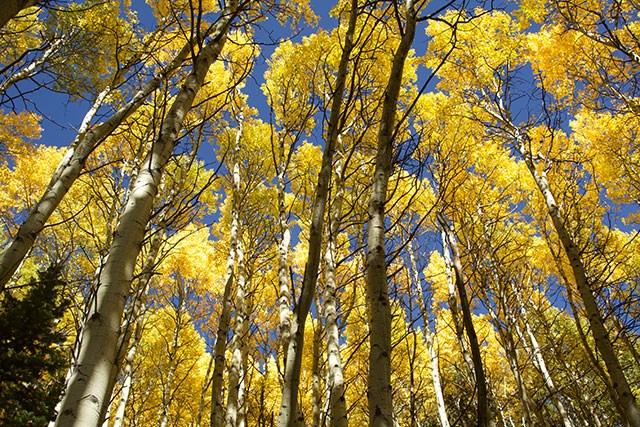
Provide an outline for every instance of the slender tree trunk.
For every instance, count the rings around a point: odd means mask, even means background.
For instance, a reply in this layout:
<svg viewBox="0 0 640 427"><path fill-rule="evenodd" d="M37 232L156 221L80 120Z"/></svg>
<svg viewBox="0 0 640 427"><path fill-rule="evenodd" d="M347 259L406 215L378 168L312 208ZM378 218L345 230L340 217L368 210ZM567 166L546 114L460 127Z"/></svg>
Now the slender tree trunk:
<svg viewBox="0 0 640 427"><path fill-rule="evenodd" d="M523 159L546 204L547 211L569 262L577 290L582 300L596 347L602 357L614 390L613 398L619 410L621 417L632 427L640 427L640 409L629 385L623 369L617 356L607 330L604 319L592 290L592 284L588 278L586 269L579 249L564 221L557 203L546 176L546 163L539 171L537 167L537 156L530 151L531 141L528 134L512 122L509 111L505 111L502 105L497 105L498 112L486 107L487 112L497 119L504 127L506 132L514 141L514 147Z"/></svg>
<svg viewBox="0 0 640 427"><path fill-rule="evenodd" d="M475 375L477 394L477 423L478 427L487 427L489 423L487 386L482 361L478 339L475 330L472 319L469 300L467 296L466 289L463 277L463 269L458 248L454 234L446 221L440 217L440 225L442 226L449 247L451 251L454 270L456 287L460 298L461 307L463 315L463 323L469 342Z"/></svg>
<svg viewBox="0 0 640 427"><path fill-rule="evenodd" d="M547 366L538 342L529 324L529 314L526 309L518 290L512 284L512 289L515 295L519 310L519 318L524 325L525 331L527 336L525 337L517 323L517 319L513 319L518 334L523 343L524 350L527 351L532 358L534 365L540 373L549 392L550 398L552 402L557 409L564 427L574 427L560 398L559 392L547 368ZM527 337L532 346L527 345Z"/></svg>
<svg viewBox="0 0 640 427"><path fill-rule="evenodd" d="M95 116L104 100L111 92L111 87L105 88L97 97L92 106L85 116L75 139L70 146L53 175L44 193L22 223L10 243L6 245L0 254L0 292L2 292L21 262L33 245L37 237L50 217L80 174L88 157L109 135L141 106L149 95L154 92L165 79L181 65L191 51L189 46L185 46L172 61L163 68L133 96L131 100L105 121L90 129L90 122Z"/></svg>
<svg viewBox="0 0 640 427"><path fill-rule="evenodd" d="M504 350L506 358L517 385L518 389L519 398L522 408L524 425L534 426L532 413L537 414L535 407L535 402L532 402L528 390L524 381L518 358L516 347L511 333L508 327L503 326L495 310L487 303L489 314L497 331L501 339L501 344ZM546 425L545 421L540 419L542 425Z"/></svg>
<svg viewBox="0 0 640 427"><path fill-rule="evenodd" d="M431 324L422 286L413 249L410 243L407 247L410 261L410 266L414 283L416 287L416 291L418 298L418 303L423 321L423 332L426 345L430 360L431 374L436 402L438 417L441 427L450 427L440 376L438 355L436 351L436 345L437 334L431 331Z"/></svg>
<svg viewBox="0 0 640 427"><path fill-rule="evenodd" d="M330 427L347 427L348 423L342 362L340 352L340 333L338 325L337 300L338 296L336 278L336 242L341 216L344 192L343 168L342 159L338 158L334 166L334 188L335 192L329 218L327 246L325 252L325 279L324 312L328 359L328 385L330 408Z"/></svg>
<svg viewBox="0 0 640 427"><path fill-rule="evenodd" d="M328 136L323 154L321 169L318 176L311 225L309 233L309 247L300 296L290 326L290 339L286 348L285 361L285 372L282 399L278 421L278 427L293 427L303 421L298 409L297 399L302 359L302 352L304 344L304 325L314 296L321 254L322 236L324 225L324 217L335 149L343 119L342 105L344 88L346 83L348 63L353 46L353 36L358 14L356 0L352 0L349 23L342 54L335 83L327 132Z"/></svg>
<svg viewBox="0 0 640 427"><path fill-rule="evenodd" d="M397 109L397 105L405 62L415 35L416 19L413 1L406 1L406 23L402 37L394 56L388 82L385 91L378 141L374 175L368 211L366 271L367 299L369 310L370 344L368 387L369 426L374 427L392 427L394 423L390 377L391 373L391 312L387 281L385 239L385 209L388 183L391 172Z"/></svg>
<svg viewBox="0 0 640 427"><path fill-rule="evenodd" d="M237 276L234 335L231 345L232 356L229 377L228 395L225 422L227 427L236 427L238 421L239 397L242 393L240 389L244 383L243 348L247 335L246 282L244 254L241 240L237 232L232 235L231 244L235 245L235 253L237 257ZM232 227L237 228L240 222L240 192L241 188L240 165L240 149L243 136L244 122L242 113L238 113L236 119L238 126L235 140L233 160L232 217Z"/></svg>
<svg viewBox="0 0 640 427"><path fill-rule="evenodd" d="M100 275L96 303L84 329L78 364L67 387L60 413L56 421L56 426L77 426L88 427L101 425L100 417L110 397L109 380L116 362L118 336L124 307L128 296L135 264L151 214L154 199L164 168L174 149L183 120L203 82L207 71L224 46L227 31L235 15L236 4L223 9L211 41L203 47L194 60L193 69L176 97L162 125L159 138L146 158L115 232L108 258Z"/></svg>
<svg viewBox="0 0 640 427"><path fill-rule="evenodd" d="M142 324L142 318L140 318L139 325L136 325L136 330L134 339L125 359L126 363L123 372L124 378L125 378L119 398L114 419L113 427L120 427L124 426L125 415L126 413L126 408L131 390L133 381L133 364L139 343L141 339L143 327Z"/></svg>
<svg viewBox="0 0 640 427"><path fill-rule="evenodd" d="M620 406L622 410L620 415L628 422L631 427L640 427L640 410L635 399L607 331L603 317L593 293L579 249L565 226L558 206L546 178L546 172L537 170L531 153L527 152L527 145L522 136L517 148L518 148L547 205L548 212L569 261L577 289L582 299L596 347L600 353L605 364Z"/></svg>
<svg viewBox="0 0 640 427"><path fill-rule="evenodd" d="M277 189L278 211L279 224L281 237L278 247L278 272L279 294L278 299L280 344L285 352L289 345L291 326L291 304L289 268L289 264L288 257L289 253L291 236L288 221L285 201L286 173L287 163L285 149L285 139L282 135L279 139L279 156L278 165L276 165L277 173L277 180L276 185Z"/></svg>
<svg viewBox="0 0 640 427"><path fill-rule="evenodd" d="M319 318L315 323L314 328L312 356L312 427L319 427L322 409L322 395L320 379L321 377L320 373L322 345L322 323Z"/></svg>
<svg viewBox="0 0 640 427"><path fill-rule="evenodd" d="M246 368L246 341L248 333L246 302L246 281L244 267L244 257L241 243L239 238L237 244L238 266L235 327L234 337L232 343L232 353L231 368L229 372L229 380L228 395L226 417L226 427L237 427L241 420L239 414L243 405L242 398L244 395Z"/></svg>
<svg viewBox="0 0 640 427"><path fill-rule="evenodd" d="M215 361L212 382L211 427L221 427L225 421L227 412L223 404L223 375L225 367L227 340L231 317L234 270L236 256L240 257L237 251L242 251L239 236L240 212L240 178L239 153L244 131L244 120L240 114L237 121L238 125L233 151L233 183L231 191L232 205L232 218L229 243L229 252L227 260L225 289L223 299L223 304L213 356ZM242 280L244 280L244 272L242 272Z"/></svg>
<svg viewBox="0 0 640 427"><path fill-rule="evenodd" d="M201 427L204 416L204 412L206 404L206 398L209 387L211 384L211 377L213 366L214 359L213 354L213 348L212 350L212 354L209 361L205 375L205 380L201 391L201 395L198 407L198 413L196 418L195 427Z"/></svg>

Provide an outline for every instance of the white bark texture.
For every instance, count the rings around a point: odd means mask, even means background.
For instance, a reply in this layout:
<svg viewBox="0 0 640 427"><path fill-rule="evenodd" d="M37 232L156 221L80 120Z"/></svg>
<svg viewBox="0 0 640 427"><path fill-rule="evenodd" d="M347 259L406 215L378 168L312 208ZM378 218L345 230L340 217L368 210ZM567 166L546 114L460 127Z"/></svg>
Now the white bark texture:
<svg viewBox="0 0 640 427"><path fill-rule="evenodd" d="M336 267L336 241L340 223L344 192L343 166L341 159L337 159L334 166L334 187L335 193L331 210L328 231L327 247L325 251L325 281L324 312L328 359L328 385L330 400L330 427L347 427L348 423L345 394L343 367L340 352L340 334L338 326Z"/></svg>
<svg viewBox="0 0 640 427"><path fill-rule="evenodd" d="M413 281L416 288L416 293L421 314L423 321L423 333L430 361L431 374L436 402L438 417L441 427L450 427L444 397L439 370L439 358L436 350L437 346L437 334L431 331L431 324L422 286L422 282L419 275L414 251L410 243L407 247L409 255L411 272Z"/></svg>
<svg viewBox="0 0 640 427"><path fill-rule="evenodd" d="M394 425L390 382L391 368L391 313L387 282L385 240L385 207L388 183L391 172L397 105L405 62L415 36L416 20L413 2L408 0L406 12L406 23L403 36L395 53L385 93L378 139L375 169L371 194L369 202L369 219L367 227L367 251L365 268L366 272L367 298L369 310L370 346L368 384L369 426L374 427L390 427Z"/></svg>
<svg viewBox="0 0 640 427"><path fill-rule="evenodd" d="M90 129L89 126L106 96L110 94L112 88L108 87L99 94L85 117L77 135L58 166L44 192L35 206L29 213L10 242L5 246L0 254L0 292L4 289L18 267L33 245L35 240L52 214L80 174L89 155L122 123L142 105L149 95L157 89L164 80L184 62L190 52L189 46L185 46L170 63L164 67L132 97L130 101L123 106L107 120Z"/></svg>
<svg viewBox="0 0 640 427"><path fill-rule="evenodd" d="M226 427L237 427L243 423L242 411L244 394L247 356L248 347L246 341L248 337L248 313L246 301L247 292L246 285L246 275L243 249L241 240L236 236L235 240L237 260L237 276L234 335L231 347L232 355L229 379L226 419ZM239 166L239 158L242 129L242 117L238 118L239 128L234 150L233 187L233 197L234 221L239 222L240 205L239 200L241 181Z"/></svg>
<svg viewBox="0 0 640 427"><path fill-rule="evenodd" d="M327 133L328 135L323 154L321 169L318 176L311 224L309 234L309 247L300 296L294 312L290 327L290 338L288 344L285 348L284 381L282 400L278 420L278 427L291 427L304 422L298 410L298 404L297 400L302 361L302 353L304 342L304 326L315 292L321 253L323 225L335 149L340 130L343 114L342 110L343 94L346 83L348 63L353 45L353 35L357 18L357 0L351 0L352 8L350 13L349 24L335 82Z"/></svg>
<svg viewBox="0 0 640 427"><path fill-rule="evenodd" d="M162 125L159 136L145 160L115 232L107 260L99 278L96 304L82 332L83 337L78 363L66 389L56 426L67 426L90 427L100 425L102 409L109 400L109 378L115 368L119 330L124 307L129 294L135 263L139 253L163 171L174 149L183 120L203 82L208 69L219 54L225 42L228 29L235 15L235 7L226 7L222 12L211 41L206 44L194 59L193 68L175 99Z"/></svg>
<svg viewBox="0 0 640 427"><path fill-rule="evenodd" d="M226 357L227 338L229 329L233 304L232 299L234 276L234 271L236 256L240 258L238 251L242 251L239 241L239 193L240 187L239 154L240 143L243 137L244 123L241 117L237 120L238 126L233 151L233 183L231 192L232 204L232 219L229 240L229 252L227 260L225 287L223 299L223 307L218 326L218 330L214 352L214 369L212 383L211 427L221 427L229 416L229 410L223 406L223 379ZM241 278L244 280L244 271Z"/></svg>

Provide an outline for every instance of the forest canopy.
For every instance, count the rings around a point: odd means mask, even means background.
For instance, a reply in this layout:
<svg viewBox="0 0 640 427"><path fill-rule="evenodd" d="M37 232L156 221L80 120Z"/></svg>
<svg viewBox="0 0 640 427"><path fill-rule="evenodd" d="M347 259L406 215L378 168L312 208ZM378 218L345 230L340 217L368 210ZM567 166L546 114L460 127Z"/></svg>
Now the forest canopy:
<svg viewBox="0 0 640 427"><path fill-rule="evenodd" d="M1 333L0 418L6 425L95 426L279 426L497 426L640 426L640 150L640 7L632 0L551 0L547 1L301 0L6 0L0 12L0 300Z"/></svg>

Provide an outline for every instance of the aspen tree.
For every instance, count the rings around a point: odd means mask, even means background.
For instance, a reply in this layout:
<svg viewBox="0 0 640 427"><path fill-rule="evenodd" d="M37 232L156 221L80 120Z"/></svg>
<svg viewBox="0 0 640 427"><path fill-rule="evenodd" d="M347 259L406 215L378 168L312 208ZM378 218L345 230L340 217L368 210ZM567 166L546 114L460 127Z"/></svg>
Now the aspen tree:
<svg viewBox="0 0 640 427"><path fill-rule="evenodd" d="M370 329L370 346L368 388L369 425L373 427L391 427L393 423L393 414L390 377L391 373L391 311L388 290L386 267L385 236L385 206L389 177L391 173L397 109L397 103L401 85L404 66L415 35L417 16L413 0L407 0L404 4L404 14L405 24L401 31L402 35L399 46L395 52L384 97L383 108L379 130L375 172L369 202L369 218L367 229L366 279Z"/></svg>
<svg viewBox="0 0 640 427"><path fill-rule="evenodd" d="M331 109L321 167L316 188L316 195L313 205L313 213L309 236L309 247L300 296L290 326L291 338L285 350L285 370L282 402L278 419L278 427L293 427L302 421L298 412L298 404L297 399L304 341L304 327L307 315L314 297L321 255L322 235L324 227L324 218L333 163L333 159L339 134L343 125L343 94L347 78L347 69L353 45L353 37L356 25L358 13L357 0L352 0L349 16L349 23L335 81L335 88L332 95Z"/></svg>
<svg viewBox="0 0 640 427"><path fill-rule="evenodd" d="M116 362L117 340L121 317L129 290L134 266L151 212L154 197L166 164L174 149L183 120L204 81L207 71L224 46L227 32L238 11L238 2L226 3L212 32L212 36L193 59L193 69L171 106L163 123L159 138L146 158L115 232L108 259L100 275L96 306L83 331L83 338L77 365L67 387L56 423L57 426L97 426L102 422L100 416L109 399L108 382Z"/></svg>

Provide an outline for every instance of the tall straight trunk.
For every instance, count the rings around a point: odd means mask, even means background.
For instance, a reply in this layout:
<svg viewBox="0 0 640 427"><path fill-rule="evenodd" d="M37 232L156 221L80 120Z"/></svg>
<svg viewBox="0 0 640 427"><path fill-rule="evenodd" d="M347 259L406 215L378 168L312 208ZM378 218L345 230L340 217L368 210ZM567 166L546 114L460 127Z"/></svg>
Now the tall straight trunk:
<svg viewBox="0 0 640 427"><path fill-rule="evenodd" d="M99 278L96 303L82 332L83 337L77 366L66 389L60 412L56 421L56 426L77 426L88 427L100 425L102 412L110 397L109 380L116 363L118 336L123 312L129 293L136 259L140 251L147 225L150 219L154 199L165 167L174 149L185 116L189 110L210 66L220 53L225 42L228 29L236 13L237 3L226 6L215 26L214 35L193 60L193 68L175 99L162 125L159 136L145 160L116 229L107 260Z"/></svg>
<svg viewBox="0 0 640 427"><path fill-rule="evenodd" d="M226 415L226 427L236 427L241 423L242 417L238 415L242 413L241 409L244 404L243 399L245 392L245 384L247 354L248 324L246 302L246 276L244 264L244 258L241 240L239 238L237 242L238 272L237 276L235 322L234 335L232 342L232 350L231 368L228 374L229 378L228 395Z"/></svg>
<svg viewBox="0 0 640 427"><path fill-rule="evenodd" d="M449 250L447 248L447 239L444 229L441 233L443 248L443 256L445 261L448 292L448 304L451 315L455 333L460 349L465 367L463 372L470 384L473 384L474 378L473 360L464 333L464 325L460 313L454 277L452 273L453 268L453 264Z"/></svg>
<svg viewBox="0 0 640 427"><path fill-rule="evenodd" d="M285 200L285 183L287 163L285 149L285 140L284 136L279 136L279 154L278 165L276 165L277 173L277 180L276 185L277 189L278 213L280 233L281 237L278 246L278 278L279 290L278 299L279 321L279 332L280 344L285 351L288 347L290 337L291 321L291 302L289 268L289 264L288 257L289 253L291 236L288 221Z"/></svg>
<svg viewBox="0 0 640 427"><path fill-rule="evenodd" d="M335 192L329 218L327 245L325 252L325 290L323 311L324 312L328 359L328 384L330 420L330 427L347 427L348 423L345 395L345 390L342 359L340 353L340 333L338 325L337 300L338 296L336 278L336 241L340 223L344 192L343 166L341 159L337 159L334 166L334 182L333 186Z"/></svg>
<svg viewBox="0 0 640 427"><path fill-rule="evenodd" d="M231 191L232 205L232 218L229 239L229 253L227 259L223 305L218 327L216 341L213 352L214 366L212 381L211 427L221 427L225 421L226 410L223 404L223 377L225 368L227 340L231 319L231 315L233 304L232 299L234 276L234 268L238 251L242 249L239 243L240 207L240 175L239 154L244 131L244 121L242 115L238 115L237 119L238 127L235 137L233 152L233 182ZM242 280L244 280L244 272L242 272Z"/></svg>
<svg viewBox="0 0 640 427"><path fill-rule="evenodd" d="M460 300L463 317L464 328L468 339L471 352L476 384L477 396L477 423L478 427L487 427L489 423L487 385L481 356L479 343L471 315L470 302L467 296L463 273L463 269L455 236L452 230L444 218L440 218L440 225L442 226L451 253L455 275L455 281Z"/></svg>
<svg viewBox="0 0 640 427"><path fill-rule="evenodd" d="M620 413L621 418L632 427L640 427L640 409L615 351L605 324L605 320L592 290L593 283L589 279L579 248L570 231L566 226L558 205L547 179L545 163L540 171L537 167L537 155L529 151L532 144L529 134L524 130L512 122L509 111L505 111L501 104L498 103L496 112L487 106L486 110L503 126L505 131L514 141L513 145L524 161L545 202L548 213L570 265L575 285L582 301L596 346L605 364L614 392L612 397Z"/></svg>
<svg viewBox="0 0 640 427"><path fill-rule="evenodd" d="M557 409L564 427L574 427L561 400L559 392L549 372L539 344L531 328L529 321L529 315L518 290L512 284L512 289L515 295L519 310L519 318L524 325L526 337L514 319L516 330L523 344L524 350L528 352L533 361L534 365L540 373L543 379L551 400L553 404ZM531 345L527 345L527 337Z"/></svg>
<svg viewBox="0 0 640 427"><path fill-rule="evenodd" d="M182 327L182 312L183 308L182 306L183 300L180 296L180 303L176 310L176 321L174 329L170 348L169 349L169 365L168 370L161 372L160 375L165 375L166 379L162 383L164 387L162 391L161 401L158 416L158 420L157 425L160 427L167 427L169 420L169 415L173 398L174 391L172 390L177 369L176 360L179 343L179 334Z"/></svg>
<svg viewBox="0 0 640 427"><path fill-rule="evenodd" d="M209 361L205 375L198 407L198 411L195 423L195 427L201 427L205 412L206 400L207 393L211 384L211 377L213 366L214 359L212 350L212 354Z"/></svg>
<svg viewBox="0 0 640 427"><path fill-rule="evenodd" d="M322 323L320 319L315 322L314 329L312 352L312 420L311 427L319 427L320 423L322 408L322 396L320 380L320 373L322 345Z"/></svg>
<svg viewBox="0 0 640 427"><path fill-rule="evenodd" d="M404 65L414 39L417 20L412 0L406 0L406 23L400 43L395 53L384 96L375 163L375 169L368 209L369 217L367 228L366 284L370 333L370 346L368 380L368 394L369 426L374 427L390 427L394 425L391 383L391 312L387 281L385 239L385 210L388 183L391 171L398 99L401 87Z"/></svg>
<svg viewBox="0 0 640 427"><path fill-rule="evenodd" d="M640 427L640 409L628 382L623 369L613 347L604 319L592 290L590 282L578 247L571 234L566 227L558 206L547 180L545 170L538 171L533 159L533 154L527 151L528 144L521 132L517 148L524 160L545 201L548 212L570 264L576 286L583 303L596 346L604 362L613 386L621 412L621 417L632 427Z"/></svg>
<svg viewBox="0 0 640 427"><path fill-rule="evenodd" d="M357 0L352 0L349 18L349 24L335 82L335 89L332 95L332 100L327 132L327 137L317 184L309 236L309 247L300 296L291 320L290 329L290 338L285 349L284 380L282 398L278 420L278 427L292 427L303 422L298 406L297 398L300 378L304 340L304 328L307 315L314 297L321 255L322 235L324 224L324 217L333 162L335 148L342 124L344 115L342 110L343 94L346 83L348 65L353 45L353 37L358 15Z"/></svg>
<svg viewBox="0 0 640 427"><path fill-rule="evenodd" d="M430 362L432 382L433 384L439 422L441 427L451 427L448 418L440 376L438 355L436 351L436 344L437 334L431 331L431 324L422 286L417 266L415 254L410 243L407 247L409 255L411 272L413 281L416 287L416 292L418 299L418 303L423 322L423 334L427 348Z"/></svg>

